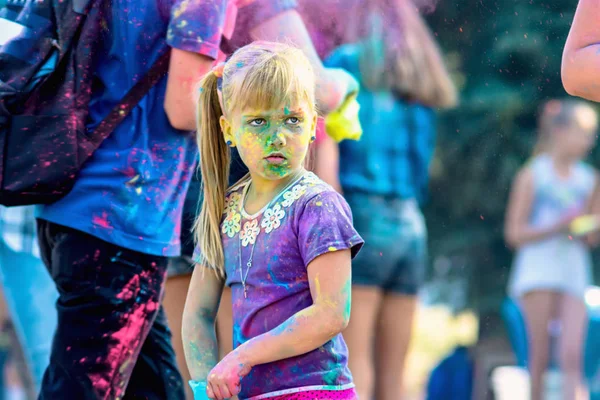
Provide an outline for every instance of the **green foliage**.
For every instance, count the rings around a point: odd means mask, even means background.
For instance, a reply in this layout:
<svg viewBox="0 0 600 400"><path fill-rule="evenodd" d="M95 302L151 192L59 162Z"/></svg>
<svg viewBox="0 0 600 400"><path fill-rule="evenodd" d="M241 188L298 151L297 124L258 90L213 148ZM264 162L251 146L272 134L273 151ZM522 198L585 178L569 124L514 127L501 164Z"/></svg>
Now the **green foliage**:
<svg viewBox="0 0 600 400"><path fill-rule="evenodd" d="M441 1L435 12L427 18L446 56L461 91L461 106L441 116L438 145L432 167L431 198L425 210L430 234L431 256L434 266L441 260L451 260L452 274L467 276L469 283L469 304L484 313L498 308L504 294L512 258L511 252L505 247L502 235L504 215L510 186L514 175L530 155L536 136L535 115L541 101L551 97L566 97L560 78L560 68L562 51L576 6L576 1L556 0L538 1L532 0L472 1ZM591 161L599 159L596 151Z"/></svg>

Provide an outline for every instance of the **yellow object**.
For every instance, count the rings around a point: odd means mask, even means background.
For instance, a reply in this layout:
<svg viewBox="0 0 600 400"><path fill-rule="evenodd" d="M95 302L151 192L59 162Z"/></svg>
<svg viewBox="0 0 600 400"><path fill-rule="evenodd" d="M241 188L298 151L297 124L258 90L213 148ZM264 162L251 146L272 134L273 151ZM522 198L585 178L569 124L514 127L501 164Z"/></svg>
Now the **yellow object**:
<svg viewBox="0 0 600 400"><path fill-rule="evenodd" d="M586 235L595 231L600 230L600 220L599 216L595 215L584 215L573 220L570 225L570 230L573 235L580 236Z"/></svg>
<svg viewBox="0 0 600 400"><path fill-rule="evenodd" d="M408 351L405 370L406 394L409 398L422 398L422 393L426 390L427 382L433 369L458 346L472 347L478 342L479 321L475 313L468 310L456 315L447 307L443 305L427 305L419 304L413 325L412 336Z"/></svg>
<svg viewBox="0 0 600 400"><path fill-rule="evenodd" d="M360 106L356 98L357 94L352 94L347 97L339 108L327 116L325 120L325 128L328 135L337 142L340 142L347 139L354 140L359 140L363 131L359 119L359 112Z"/></svg>

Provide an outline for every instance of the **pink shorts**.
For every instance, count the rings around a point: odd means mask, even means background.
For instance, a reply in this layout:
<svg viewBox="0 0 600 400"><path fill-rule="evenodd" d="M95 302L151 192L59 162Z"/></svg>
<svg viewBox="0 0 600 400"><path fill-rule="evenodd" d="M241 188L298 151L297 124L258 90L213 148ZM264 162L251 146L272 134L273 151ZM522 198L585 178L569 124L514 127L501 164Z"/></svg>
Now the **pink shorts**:
<svg viewBox="0 0 600 400"><path fill-rule="evenodd" d="M339 391L333 390L313 390L278 396L269 398L268 400L355 400L358 398L354 388Z"/></svg>

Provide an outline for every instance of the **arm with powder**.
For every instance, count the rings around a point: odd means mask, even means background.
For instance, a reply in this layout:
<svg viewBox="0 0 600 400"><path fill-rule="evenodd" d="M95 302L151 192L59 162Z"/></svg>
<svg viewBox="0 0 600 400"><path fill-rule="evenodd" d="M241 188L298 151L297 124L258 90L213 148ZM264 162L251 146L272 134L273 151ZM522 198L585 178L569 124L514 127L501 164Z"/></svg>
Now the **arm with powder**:
<svg viewBox="0 0 600 400"><path fill-rule="evenodd" d="M183 315L182 330L185 357L192 380L199 382L206 382L209 372L218 363L218 349L215 331L215 320L224 283L222 279L209 269L198 266L194 269L188 292Z"/></svg>
<svg viewBox="0 0 600 400"><path fill-rule="evenodd" d="M251 367L301 355L316 349L329 341L343 330L349 322L351 298L351 250L341 250L324 254L314 259L308 266L308 277L313 304L295 314L277 327L244 343L228 355L210 372L208 393L211 398L227 398L223 391L224 387L228 388L230 394L239 393L239 379L248 373ZM214 393L216 387L221 393Z"/></svg>

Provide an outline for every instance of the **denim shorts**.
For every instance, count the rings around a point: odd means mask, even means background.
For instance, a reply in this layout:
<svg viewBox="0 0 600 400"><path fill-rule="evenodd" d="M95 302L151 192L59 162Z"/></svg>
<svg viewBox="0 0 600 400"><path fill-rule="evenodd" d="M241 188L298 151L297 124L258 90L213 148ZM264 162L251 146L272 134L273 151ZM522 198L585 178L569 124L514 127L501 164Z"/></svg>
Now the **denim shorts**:
<svg viewBox="0 0 600 400"><path fill-rule="evenodd" d="M364 247L354 260L352 267L352 278L355 285L378 287L385 291L408 295L416 295L424 280L427 262L427 233L424 218L416 201L412 199L399 199L359 193L346 193L345 196L353 212L354 226L365 241Z"/></svg>

